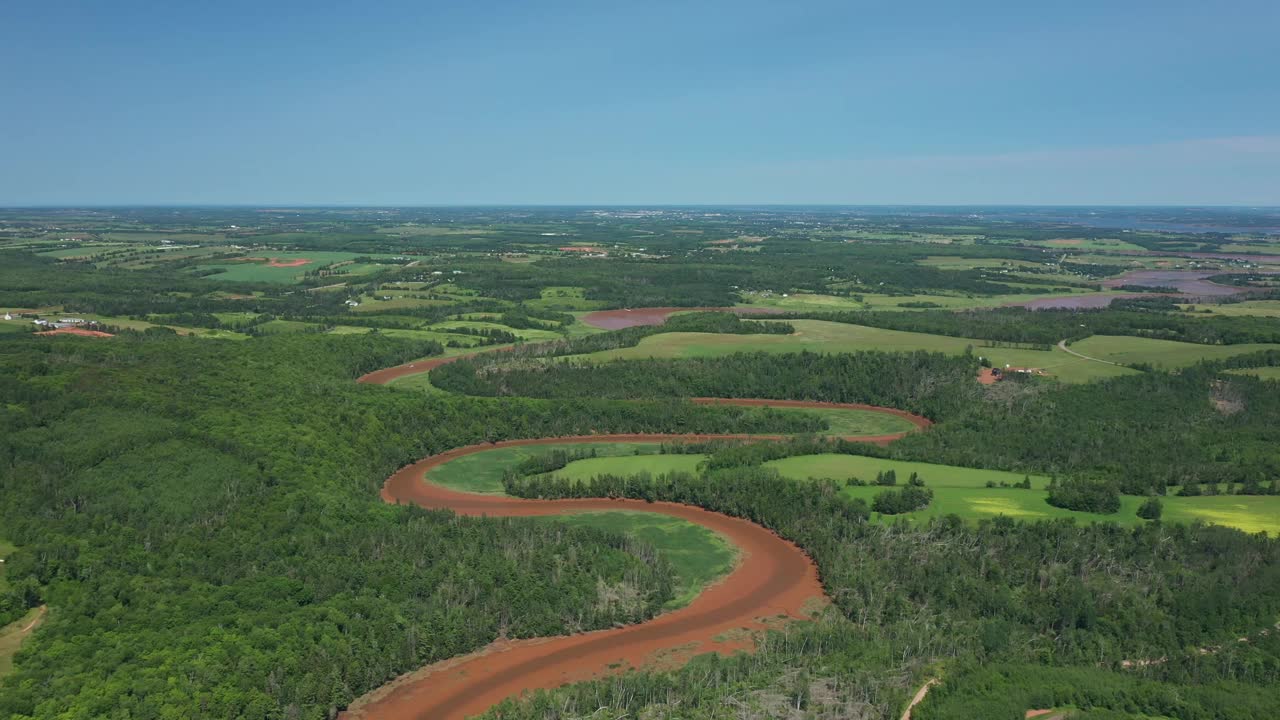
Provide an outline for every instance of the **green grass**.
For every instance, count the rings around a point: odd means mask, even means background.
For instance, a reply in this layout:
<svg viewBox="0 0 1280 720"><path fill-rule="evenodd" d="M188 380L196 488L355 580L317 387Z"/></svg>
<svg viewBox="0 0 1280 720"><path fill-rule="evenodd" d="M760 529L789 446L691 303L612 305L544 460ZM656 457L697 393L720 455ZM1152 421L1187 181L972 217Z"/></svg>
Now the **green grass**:
<svg viewBox="0 0 1280 720"><path fill-rule="evenodd" d="M1149 338L1096 335L1071 344L1071 348L1080 353L1104 360L1125 364L1146 363L1159 368L1176 368L1188 366L1204 360L1225 358L1237 355L1271 349L1280 349L1278 344L1207 345Z"/></svg>
<svg viewBox="0 0 1280 720"><path fill-rule="evenodd" d="M16 548L13 544L0 538L0 560L6 559L9 555L13 553ZM4 564L0 562L0 592L7 590L8 586L6 578L6 569Z"/></svg>
<svg viewBox="0 0 1280 720"><path fill-rule="evenodd" d="M439 297L427 298L401 297L381 291L377 291L372 295L361 296L357 301L361 304L352 310L357 313L378 312L389 310L398 310L428 307L438 307L452 305L453 301ZM389 297L389 300L382 300L381 297Z"/></svg>
<svg viewBox="0 0 1280 720"><path fill-rule="evenodd" d="M30 319L18 318L8 321L3 320L3 316L0 314L0 334L31 332L34 327Z"/></svg>
<svg viewBox="0 0 1280 720"><path fill-rule="evenodd" d="M1025 520L1072 518L1082 522L1114 522L1129 525L1145 522L1135 515L1144 498L1121 495L1121 509L1110 515L1071 511L1047 504L1046 477L1031 474L1032 489L986 488L987 481L1015 483L1027 476L1017 473L835 454L788 457L765 464L794 479L831 478L842 481L853 476L872 483L878 472L893 469L897 475L899 486L904 485L912 472L917 472L934 493L934 499L926 509L902 517L918 519L954 514L971 521L1003 515ZM1163 521L1187 523L1199 521L1232 527L1251 533L1263 531L1280 537L1280 496L1217 496L1179 497L1170 495L1160 499L1164 506ZM842 491L845 495L870 502L886 488L875 486L848 486Z"/></svg>
<svg viewBox="0 0 1280 720"><path fill-rule="evenodd" d="M699 454L647 454L589 458L572 462L552 474L575 481L584 481L598 475L609 474L627 476L647 472L653 475L677 471L692 473L697 473L698 465L707 456Z"/></svg>
<svg viewBox="0 0 1280 720"><path fill-rule="evenodd" d="M441 330L446 330L454 328L482 329L496 330L513 333L524 340L533 341L544 341L560 339L561 334L551 330L537 329L516 329L494 322L489 322L469 320L454 320L437 323L429 326L430 329Z"/></svg>
<svg viewBox="0 0 1280 720"><path fill-rule="evenodd" d="M294 333L320 329L322 326L316 323L275 319L261 324L256 327L261 334L270 335Z"/></svg>
<svg viewBox="0 0 1280 720"><path fill-rule="evenodd" d="M1002 471L977 469L918 462L901 461L853 455L827 453L786 458L768 462L766 466L776 468L783 476L796 479L827 478L842 480L855 477L872 483L879 471L895 470L901 484L905 484L912 471L918 473L929 487L984 488L987 481L1015 483L1023 481L1025 474ZM1033 488L1043 489L1049 480L1046 476L1031 476Z"/></svg>
<svg viewBox="0 0 1280 720"><path fill-rule="evenodd" d="M14 656L19 649L26 636L19 634L20 630L28 626L39 614L39 608L33 608L21 618L10 624L0 628L0 679L12 672Z"/></svg>
<svg viewBox="0 0 1280 720"><path fill-rule="evenodd" d="M1034 240L1032 244L1056 249L1069 250L1104 250L1143 251L1143 247L1123 240L1100 238L1073 238L1069 239Z"/></svg>
<svg viewBox="0 0 1280 720"><path fill-rule="evenodd" d="M1252 300L1235 303L1191 305L1180 305L1185 310L1193 308L1198 311L1210 310L1210 313L1197 312L1191 313L1197 317L1216 315L1229 316L1247 316L1270 317L1275 318L1280 317L1280 300Z"/></svg>
<svg viewBox="0 0 1280 720"><path fill-rule="evenodd" d="M292 267L271 267L266 261L251 261L233 262L221 261L198 265L199 270L220 269L219 273L208 275L208 279L238 282L265 282L286 284L300 281L306 272L318 270L340 262L347 262L363 256L380 257L393 257L384 255L373 256L363 253L323 251L284 251L267 248L255 248L244 251L244 257L263 258L275 258L285 261L299 259L309 259L309 264ZM333 282L341 282L345 276L338 275L333 277Z"/></svg>
<svg viewBox="0 0 1280 720"><path fill-rule="evenodd" d="M821 434L844 436L880 436L915 430L915 425L903 418L890 414L864 410L829 408L799 410L785 409L780 411L788 414L815 415L827 421L828 429Z"/></svg>
<svg viewBox="0 0 1280 720"><path fill-rule="evenodd" d="M541 289L540 298L526 301L525 304L532 308L539 309L548 309L560 311L583 311L599 309L607 304L597 300L589 300L585 298L585 288L573 286L552 286Z"/></svg>
<svg viewBox="0 0 1280 720"><path fill-rule="evenodd" d="M1258 367L1254 368L1244 368L1228 370L1226 372L1235 374L1248 375L1253 375L1265 380L1280 381L1280 367Z"/></svg>
<svg viewBox="0 0 1280 720"><path fill-rule="evenodd" d="M636 346L581 356L592 361L645 358L717 357L738 352L760 351L778 353L806 351L835 353L875 350L894 352L921 350L958 354L970 347L975 354L988 357L997 365L1040 368L1058 379L1068 382L1082 382L1094 379L1134 373L1131 369L1091 361L1076 357L1055 348L1047 351L1004 348L984 348L979 340L883 329L825 321L797 320L790 321L797 331L790 335L742 335L699 333L666 333L646 337Z"/></svg>
<svg viewBox="0 0 1280 720"><path fill-rule="evenodd" d="M553 517L548 519L574 526L591 527L632 536L651 545L674 567L676 583L674 597L664 608L669 610L685 606L699 594L704 587L725 575L733 568L737 552L735 547L722 536L693 522L657 513L616 511L618 512L595 512Z"/></svg>
<svg viewBox="0 0 1280 720"><path fill-rule="evenodd" d="M568 442L543 445L502 447L457 458L435 468L428 473L427 480L454 489L469 492L492 494L503 494L502 478L504 470L529 457L545 454L554 450L576 450L588 445L600 455L631 455L636 451L657 453L658 443L576 443Z"/></svg>
<svg viewBox="0 0 1280 720"><path fill-rule="evenodd" d="M1195 520L1237 528L1251 533L1266 532L1273 536L1280 536L1280 496L1255 496L1222 495L1218 496L1182 497L1173 496L1162 498L1164 507L1163 520L1167 522L1191 522Z"/></svg>

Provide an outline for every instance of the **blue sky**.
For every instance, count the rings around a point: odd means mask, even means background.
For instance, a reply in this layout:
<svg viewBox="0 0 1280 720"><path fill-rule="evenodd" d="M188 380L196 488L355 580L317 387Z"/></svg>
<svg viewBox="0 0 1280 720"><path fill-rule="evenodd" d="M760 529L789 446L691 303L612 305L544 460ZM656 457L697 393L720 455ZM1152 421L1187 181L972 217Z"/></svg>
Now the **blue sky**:
<svg viewBox="0 0 1280 720"><path fill-rule="evenodd" d="M1280 204L1280 3L1273 0L1059 2L599 2L159 2L11 2L0 15L0 204L466 204L775 203Z"/></svg>

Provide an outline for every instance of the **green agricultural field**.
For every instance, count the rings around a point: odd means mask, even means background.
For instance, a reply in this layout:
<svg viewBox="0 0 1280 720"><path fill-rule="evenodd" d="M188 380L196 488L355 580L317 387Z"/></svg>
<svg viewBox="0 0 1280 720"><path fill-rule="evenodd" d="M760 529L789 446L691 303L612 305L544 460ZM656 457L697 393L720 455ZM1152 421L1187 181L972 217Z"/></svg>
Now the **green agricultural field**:
<svg viewBox="0 0 1280 720"><path fill-rule="evenodd" d="M256 248L243 251L245 258L262 258L263 260L233 262L221 261L197 266L198 270L219 269L218 273L208 276L209 279L242 282L292 283L301 280L306 272L319 270L339 262L348 262L367 255L347 252L317 251L282 251L269 248ZM294 260L308 260L306 264L290 267L273 267L264 259L276 259L286 262ZM334 276L334 282L341 282L344 275ZM376 256L389 258L393 256Z"/></svg>
<svg viewBox="0 0 1280 720"><path fill-rule="evenodd" d="M1161 499L1164 506L1163 520L1167 522L1188 522L1199 521L1233 527L1250 533L1265 532L1273 536L1280 536L1280 496L1256 496L1221 495L1217 496L1182 497L1170 496Z"/></svg>
<svg viewBox="0 0 1280 720"><path fill-rule="evenodd" d="M905 484L911 473L918 473L929 487L984 488L988 481L1014 483L1023 481L1026 475L1012 472L977 469L918 462L901 461L853 455L827 453L786 458L768 462L766 466L776 468L783 476L795 479L826 478L841 480L856 478L872 483L878 472L892 470L897 474L900 484ZM1049 481L1047 477L1032 475L1032 489L1043 489Z"/></svg>
<svg viewBox="0 0 1280 720"><path fill-rule="evenodd" d="M957 295L924 294L904 295L891 295L871 293L862 293L856 298L845 296L799 293L788 293L785 298L780 294L747 293L744 298L748 307L772 308L798 312L810 311L823 312L869 310L909 310L917 308L901 307L905 303L931 303L942 308L961 309L996 306L1033 299L1032 295L1004 295L973 297Z"/></svg>
<svg viewBox="0 0 1280 720"><path fill-rule="evenodd" d="M1200 317L1212 315L1231 316L1251 316L1280 318L1280 300L1252 300L1236 303L1192 305L1180 305L1185 310L1192 311L1195 316Z"/></svg>
<svg viewBox="0 0 1280 720"><path fill-rule="evenodd" d="M556 450L574 450L589 446L599 454L616 456L633 455L637 452L657 453L658 443L577 443L567 442L543 445L503 447L463 456L445 463L431 470L427 476L428 480L450 488L470 492L493 494L503 494L502 478L504 470L527 458L544 454Z"/></svg>
<svg viewBox="0 0 1280 720"><path fill-rule="evenodd" d="M283 320L277 319L256 326L259 333L266 335L270 335L320 330L324 327L320 324L297 321Z"/></svg>
<svg viewBox="0 0 1280 720"><path fill-rule="evenodd" d="M985 348L980 340L883 329L825 321L797 320L791 322L797 331L790 335L739 335L700 333L666 333L646 337L636 346L582 356L593 361L645 358L715 357L740 352L758 351L784 353L804 351L835 353L872 350L889 351L908 351L921 350L959 354L970 348L975 354L990 358L994 365L1039 368L1065 382L1078 382L1133 373L1132 369L1092 361L1070 355L1055 348L1047 351L1004 348Z"/></svg>
<svg viewBox="0 0 1280 720"><path fill-rule="evenodd" d="M1123 364L1145 363L1155 367L1169 369L1188 366L1204 360L1220 359L1263 350L1280 349L1280 344L1266 344L1206 345L1148 338L1097 335L1070 344L1071 348L1077 352L1098 359Z"/></svg>
<svg viewBox="0 0 1280 720"><path fill-rule="evenodd" d="M665 606L668 610L686 606L708 585L728 573L734 566L737 553L736 548L720 535L699 525L679 518L654 513L620 512L597 512L558 516L546 519L574 526L591 527L634 537L654 547L674 567L676 584L674 598Z"/></svg>
<svg viewBox="0 0 1280 720"><path fill-rule="evenodd" d="M1144 251L1143 247L1120 239L1098 238L1067 238L1035 241L1030 244L1054 249L1069 250L1134 251Z"/></svg>
<svg viewBox="0 0 1280 720"><path fill-rule="evenodd" d="M445 331L454 328L464 328L482 330L495 330L513 333L525 341L544 341L560 339L562 335L552 330L534 329L516 329L494 322L489 322L469 320L439 322L427 327L431 329Z"/></svg>
<svg viewBox="0 0 1280 720"><path fill-rule="evenodd" d="M19 333L32 331L33 326L31 320L15 318L14 320L4 320L0 315L0 334Z"/></svg>
<svg viewBox="0 0 1280 720"><path fill-rule="evenodd" d="M526 301L527 306L537 309L549 309L561 311L585 311L603 308L607 304L597 300L589 300L585 298L585 288L572 286L553 286L544 288L540 291L541 297L534 300Z"/></svg>
<svg viewBox="0 0 1280 720"><path fill-rule="evenodd" d="M1255 368L1248 368L1234 369L1225 371L1232 374L1251 375L1256 376L1265 380L1280 381L1280 367L1259 367Z"/></svg>
<svg viewBox="0 0 1280 720"><path fill-rule="evenodd" d="M974 258L947 256L929 256L915 262L921 265L949 270L998 269L1025 268L1043 268L1045 264L1030 261L998 258Z"/></svg>
<svg viewBox="0 0 1280 720"><path fill-rule="evenodd" d="M1082 522L1114 522L1130 525L1142 522L1135 513L1145 499L1134 496L1121 496L1121 508L1117 513L1108 515L1072 511L1048 505L1045 488L1049 479L1044 476L838 454L823 454L786 458L765 463L785 476L800 480L811 478L849 479L855 477L872 484L878 472L894 469L900 487L906 483L912 472L918 473L935 495L928 508L902 516L909 518L926 518L955 514L967 520L977 520L1002 515L1028 520L1074 518ZM1165 522L1204 522L1233 527L1249 532L1265 531L1280 536L1280 496L1217 496L1179 497L1171 495L1162 499ZM843 494L870 502L887 488L870 485L844 487ZM1007 487L987 488L987 481L1012 484L1022 481L1026 476L1031 478L1032 490ZM882 520L897 516L877 516Z"/></svg>
<svg viewBox="0 0 1280 720"><path fill-rule="evenodd" d="M106 326L140 331L155 327L166 327L173 330L180 335L186 335L205 338L242 340L249 336L233 331L179 326L120 317L106 316L90 313L65 313L87 320L94 321ZM23 332L32 328L31 319L17 319L6 321L0 315L0 333ZM44 312L45 317L64 314L56 312Z"/></svg>
<svg viewBox="0 0 1280 720"><path fill-rule="evenodd" d="M453 303L449 300L438 298L399 297L386 294L380 291L372 295L365 295L358 298L359 306L352 309L357 313L380 312L390 310L404 310L421 308L446 306Z"/></svg>
<svg viewBox="0 0 1280 720"><path fill-rule="evenodd" d="M92 258L105 253L128 248L128 245L121 243L92 243L73 248L63 248L37 253L43 256L66 260Z"/></svg>
<svg viewBox="0 0 1280 720"><path fill-rule="evenodd" d="M589 458L572 462L552 474L574 481L584 481L596 476L605 474L622 475L633 475L645 472L655 475L672 472L681 472L696 473L699 465L707 456L699 454L647 454Z"/></svg>

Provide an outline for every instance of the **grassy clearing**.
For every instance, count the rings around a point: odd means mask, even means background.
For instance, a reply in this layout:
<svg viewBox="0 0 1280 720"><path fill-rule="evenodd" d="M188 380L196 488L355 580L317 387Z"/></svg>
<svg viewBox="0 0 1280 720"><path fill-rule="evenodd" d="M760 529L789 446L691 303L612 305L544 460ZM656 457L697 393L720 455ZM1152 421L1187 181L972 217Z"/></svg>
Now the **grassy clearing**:
<svg viewBox="0 0 1280 720"><path fill-rule="evenodd" d="M632 536L653 546L674 568L676 576L675 596L665 607L669 610L685 606L699 594L704 587L728 573L735 564L736 548L720 535L692 522L656 513L636 512L600 512L560 516L550 519L569 525L591 527Z"/></svg>
<svg viewBox="0 0 1280 720"><path fill-rule="evenodd" d="M658 445L654 443L573 443L569 442L543 445L503 447L460 457L435 468L428 473L427 480L454 489L469 492L492 494L503 494L502 478L504 470L529 457L540 455L559 449L574 450L588 445L600 455L622 456L632 455L638 451L656 453Z"/></svg>
<svg viewBox="0 0 1280 720"><path fill-rule="evenodd" d="M321 269L337 263L352 261L368 254L326 251L282 251L269 248L256 248L243 251L245 258L277 259L281 261L308 260L306 264L290 267L273 267L264 260L231 262L221 261L197 266L199 270L218 269L218 273L208 276L210 279L237 282L263 282L287 284L301 280L306 272ZM340 282L342 276L336 276L334 282ZM361 274L352 269L351 274ZM393 256L375 256L389 258Z"/></svg>
<svg viewBox="0 0 1280 720"><path fill-rule="evenodd" d="M105 316L94 314L74 313L75 317L100 323L105 326L141 331L154 327L165 327L173 330L180 335L206 338L244 340L249 336L234 331L186 327L118 317ZM17 318L6 322L0 315L0 333L16 332L24 332L32 329L31 319ZM52 315L62 316L63 313L45 313L46 318Z"/></svg>
<svg viewBox="0 0 1280 720"><path fill-rule="evenodd" d="M1146 363L1158 368L1175 368L1188 366L1204 360L1219 359L1269 349L1280 349L1280 345L1271 344L1206 345L1148 338L1096 335L1071 344L1071 348L1078 352L1095 358L1123 364Z"/></svg>
<svg viewBox="0 0 1280 720"><path fill-rule="evenodd" d="M588 311L603 308L607 303L596 300L589 300L585 298L585 288L573 286L552 286L543 288L540 292L540 298L525 302L530 308L563 311Z"/></svg>
<svg viewBox="0 0 1280 720"><path fill-rule="evenodd" d="M1143 251L1144 247L1119 239L1095 238L1071 238L1067 239L1057 239L1034 241L1030 244L1055 249L1125 251Z"/></svg>
<svg viewBox="0 0 1280 720"><path fill-rule="evenodd" d="M1251 533L1266 532L1274 536L1280 536L1280 496L1255 496L1221 495L1217 496L1183 497L1167 497L1162 499L1164 506L1163 520L1167 522L1191 522L1195 520L1237 528Z"/></svg>
<svg viewBox="0 0 1280 720"><path fill-rule="evenodd" d="M985 487L988 481L1012 483L1023 481L1025 474L836 454L823 454L788 458L765 463L793 479L826 478L841 480L854 477L873 483L878 472L894 469L900 485L904 485L912 472L917 472L934 493L933 502L925 509L901 517L920 519L954 514L971 521L1004 515L1023 520L1073 518L1081 522L1114 522L1130 526L1145 521L1137 518L1137 510L1145 499L1133 496L1121 496L1121 510L1111 515L1071 511L1049 505L1045 488L1049 478L1031 474L1032 489ZM1251 533L1262 532L1280 536L1280 497L1231 495L1188 497L1169 496L1160 499L1164 506L1164 521L1187 523L1198 521L1232 527ZM870 502L886 488L876 486L844 487L844 495ZM881 521L894 518L876 515Z"/></svg>
<svg viewBox="0 0 1280 720"><path fill-rule="evenodd" d="M40 608L33 608L28 613L18 620L0 629L0 679L12 672L14 655L18 652L23 642L30 634L21 631L27 628L39 617L42 612Z"/></svg>
<svg viewBox="0 0 1280 720"><path fill-rule="evenodd" d="M1194 309L1194 316L1218 315L1223 316L1241 316L1280 317L1280 300L1253 300L1236 303L1192 305L1180 305L1182 309L1190 311ZM1206 310L1210 312L1202 312Z"/></svg>
<svg viewBox="0 0 1280 720"><path fill-rule="evenodd" d="M1227 373L1246 375L1253 375L1265 380L1280 381L1280 367L1258 367L1256 368L1245 368L1228 370Z"/></svg>
<svg viewBox="0 0 1280 720"><path fill-rule="evenodd" d="M984 488L988 481L1012 483L1021 482L1025 476L1019 473L977 469L927 463L902 461L860 456L829 453L825 454L792 457L768 462L765 466L774 467L784 476L796 479L819 478L831 478L839 480L858 478L872 483L878 472L893 470L899 478L899 483L904 484L912 472L918 473L929 487ZM1048 477L1031 476L1033 489L1042 489L1047 485Z"/></svg>
<svg viewBox="0 0 1280 720"><path fill-rule="evenodd" d="M697 473L699 463L707 456L699 454L647 454L589 458L572 462L560 470L554 471L554 475L576 481L584 481L598 475L608 474L619 475L632 475L647 472L653 475L678 471L682 472Z"/></svg>
<svg viewBox="0 0 1280 720"><path fill-rule="evenodd" d="M945 256L929 256L916 261L916 264L948 270L1000 269L1021 268L1036 268L1043 267L1048 263L1040 263L1022 260L994 258L976 258Z"/></svg>
<svg viewBox="0 0 1280 720"><path fill-rule="evenodd" d="M319 330L324 326L314 323L275 319L257 326L257 330L264 335L268 335L285 334Z"/></svg>
<svg viewBox="0 0 1280 720"><path fill-rule="evenodd" d="M1078 358L1055 348L1049 351L982 347L982 341L978 340L883 329L825 321L799 320L790 322L797 328L793 335L736 335L701 333L667 333L646 337L637 346L581 356L592 361L645 358L717 357L738 352L760 351L778 353L789 353L803 351L834 353L874 350L887 351L908 351L921 350L958 354L970 347L975 354L988 357L997 365L1039 368L1065 382L1077 382L1132 373L1137 371Z"/></svg>
<svg viewBox="0 0 1280 720"><path fill-rule="evenodd" d="M429 329L446 331L450 329L463 328L484 330L482 329L496 330L513 333L522 339L530 341L544 341L560 339L562 335L552 330L536 329L515 329L499 323L469 320L458 320L456 321L445 321L428 326Z"/></svg>
<svg viewBox="0 0 1280 720"><path fill-rule="evenodd" d="M1022 302L1040 297L1061 296L1061 292L1036 295L1016 294L972 297L959 295L916 294L912 295L893 295L870 293L860 294L861 301L851 297L803 293L789 294L786 298L776 294L766 296L757 294L747 296L747 305L754 307L776 308L789 311L846 311L869 310L912 310L911 304L928 302L945 309L964 309L999 306L1011 303Z"/></svg>
<svg viewBox="0 0 1280 720"><path fill-rule="evenodd" d="M16 548L13 544L0 538L0 560L6 559L9 555L13 553ZM6 569L4 564L0 562L0 593L8 589L8 584L6 578Z"/></svg>
<svg viewBox="0 0 1280 720"><path fill-rule="evenodd" d="M363 295L357 301L361 304L352 310L357 313L379 312L389 310L397 310L445 306L451 305L454 301L440 297L423 298L411 297L399 297L380 291L374 295ZM389 299L383 300L384 296Z"/></svg>
<svg viewBox="0 0 1280 720"><path fill-rule="evenodd" d="M799 410L787 409L780 411L790 414L815 415L827 421L828 429L822 434L852 437L857 436L880 436L915 430L915 425L903 418L893 415L871 411L829 408Z"/></svg>

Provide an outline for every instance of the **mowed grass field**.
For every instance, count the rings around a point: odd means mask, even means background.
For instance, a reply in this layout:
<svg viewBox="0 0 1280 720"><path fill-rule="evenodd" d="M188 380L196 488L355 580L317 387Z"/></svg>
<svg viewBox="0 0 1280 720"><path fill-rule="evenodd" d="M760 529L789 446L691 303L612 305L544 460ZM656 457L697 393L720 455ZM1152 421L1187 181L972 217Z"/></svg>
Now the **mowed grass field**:
<svg viewBox="0 0 1280 720"><path fill-rule="evenodd" d="M559 516L542 519L573 526L590 527L634 537L654 547L675 568L676 584L674 597L665 607L669 610L685 606L699 594L704 587L728 573L735 565L738 550L722 536L706 528L686 520L656 513L620 512L598 512Z"/></svg>
<svg viewBox="0 0 1280 720"><path fill-rule="evenodd" d="M677 471L682 472L697 473L699 463L707 456L700 454L647 454L589 458L572 462L550 474L576 481L584 481L596 476L605 474L622 475L633 475L645 472L655 475Z"/></svg>
<svg viewBox="0 0 1280 720"><path fill-rule="evenodd" d="M894 469L900 487L906 484L912 472L917 472L934 494L933 502L923 510L898 516L873 515L874 520L890 522L902 517L913 521L954 514L971 522L1003 515L1023 520L1072 518L1079 522L1113 522L1130 526L1147 521L1137 518L1137 510L1145 498L1123 495L1117 514L1080 513L1047 504L1047 476L839 454L820 454L787 458L764 463L786 477L799 481L820 478L841 482L854 477L873 484L877 473ZM643 472L654 474L675 471L696 472L704 454L633 454L637 448L646 453L657 453L657 445L637 443L565 444L503 448L464 457L437 468L427 479L452 487L477 492L501 493L502 471L525 457L557 449L596 447L602 456L575 461L553 474L575 480L585 480L600 474L631 475ZM1280 537L1280 497L1231 495L1184 497L1173 495L1177 488L1170 488L1170 494L1162 499L1165 522L1191 523L1197 521L1236 528L1250 533L1265 532ZM870 502L887 488L881 486L843 486L842 494ZM1032 488L999 487L1000 483L1012 485L1030 477ZM985 487L990 480L998 487Z"/></svg>
<svg viewBox="0 0 1280 720"><path fill-rule="evenodd" d="M985 348L979 340L892 330L818 320L789 320L797 331L790 335L738 335L703 333L667 333L646 337L637 346L578 356L589 361L647 358L717 357L738 352L760 351L778 353L808 351L826 353L842 353L874 350L895 352L920 350L959 354L970 348L977 355L990 358L995 365L1039 368L1062 381L1077 382L1134 373L1132 369L1096 362L1073 356L1056 348L1047 351L1004 348Z"/></svg>
<svg viewBox="0 0 1280 720"><path fill-rule="evenodd" d="M1204 360L1222 359L1237 355L1272 349L1280 349L1280 344L1207 345L1138 337L1096 335L1070 344L1073 350L1091 357L1123 364L1146 363L1158 368L1170 369L1189 366Z"/></svg>
<svg viewBox="0 0 1280 720"><path fill-rule="evenodd" d="M1280 381L1280 367L1259 367L1255 368L1245 368L1228 370L1229 373L1255 376L1265 380Z"/></svg>
<svg viewBox="0 0 1280 720"><path fill-rule="evenodd" d="M336 263L352 261L359 257L391 257L345 252L323 251L280 251L267 248L256 248L243 251L245 258L264 258L264 260L231 262L221 261L197 265L199 270L218 269L219 273L208 275L208 279L238 282L263 282L287 284L299 281L306 272L322 269ZM290 267L273 267L265 260L273 258L285 262L296 260L308 260L306 264ZM352 276L371 269L353 266ZM345 276L339 275L333 278L333 282L342 282Z"/></svg>
<svg viewBox="0 0 1280 720"><path fill-rule="evenodd" d="M788 458L765 463L787 477L796 479L829 478L842 481L853 476L872 484L878 472L894 469L900 486L906 483L912 472L917 472L934 494L934 499L926 509L900 516L907 518L925 518L954 514L968 520L978 520L1003 515L1026 520L1074 518L1082 522L1114 522L1131 525L1144 521L1135 515L1144 498L1122 495L1120 511L1108 515L1072 511L1049 505L1045 488L1048 481L1044 476L836 454L823 454ZM1165 522L1203 522L1224 525L1252 533L1263 531L1280 537L1280 497L1223 495L1217 496L1179 497L1170 495L1162 498ZM845 486L843 494L869 502L886 487L872 486ZM988 481L1013 484L1022 480L1030 476L1032 489L985 487Z"/></svg>
<svg viewBox="0 0 1280 720"><path fill-rule="evenodd" d="M1252 300L1235 303L1192 305L1180 305L1185 311L1194 308L1196 312L1190 312L1194 316L1199 317L1211 315L1236 316L1280 317L1280 300ZM1201 312L1206 310L1210 312Z"/></svg>
<svg viewBox="0 0 1280 720"><path fill-rule="evenodd" d="M912 422L895 415L871 411L831 408L816 408L803 410L787 409L779 411L788 414L815 415L827 421L828 429L821 434L840 436L880 436L912 431L917 428Z"/></svg>
<svg viewBox="0 0 1280 720"><path fill-rule="evenodd" d="M745 296L744 307L776 308L791 311L916 310L910 304L927 302L944 309L968 309L994 307L1024 302L1046 297L1061 297L1065 294L1073 294L1081 296L1104 293L1088 291L1075 293L1047 290L1034 294L1017 294L1013 293L989 296L939 295L934 294L894 295L869 293L861 294L861 302L851 297L800 293L790 294L785 297L775 293L768 296L757 294ZM1012 286L1023 286L1016 277L1011 277L1008 284ZM1079 278L1064 276L1063 282L1073 281L1078 282Z"/></svg>
<svg viewBox="0 0 1280 720"><path fill-rule="evenodd" d="M492 494L503 494L502 478L505 469L514 466L527 458L546 454L555 450L578 450L586 448L594 449L600 456L633 456L636 452L656 453L659 447L657 443L566 443L503 447L460 457L443 464L428 472L426 480L454 489L469 492Z"/></svg>

